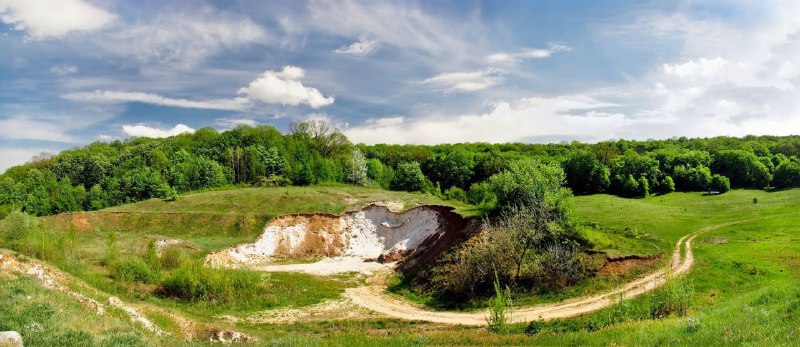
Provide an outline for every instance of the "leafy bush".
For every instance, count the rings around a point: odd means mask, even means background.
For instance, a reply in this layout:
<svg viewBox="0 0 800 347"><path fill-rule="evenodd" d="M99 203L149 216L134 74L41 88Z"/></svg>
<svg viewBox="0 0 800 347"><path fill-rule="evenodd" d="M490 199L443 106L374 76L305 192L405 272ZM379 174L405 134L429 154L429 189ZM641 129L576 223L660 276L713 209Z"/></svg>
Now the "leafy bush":
<svg viewBox="0 0 800 347"><path fill-rule="evenodd" d="M492 332L502 334L508 332L508 325L511 320L511 309L510 291L507 286L505 290L501 289L499 278L495 272L495 277L494 286L495 296L489 310L489 315L487 318L488 330Z"/></svg>
<svg viewBox="0 0 800 347"><path fill-rule="evenodd" d="M407 162L399 165L395 173L394 181L392 183L392 188L396 190L411 191L419 191L423 189L427 180L420 167L419 162Z"/></svg>
<svg viewBox="0 0 800 347"><path fill-rule="evenodd" d="M279 187L291 185L292 182L289 179L279 175L272 175L268 177L260 177L256 185L260 187Z"/></svg>
<svg viewBox="0 0 800 347"><path fill-rule="evenodd" d="M444 191L444 195L447 199L465 202L467 201L467 196L466 192L462 189L456 186L454 186Z"/></svg>
<svg viewBox="0 0 800 347"><path fill-rule="evenodd" d="M118 259L110 264L109 268L111 277L115 279L127 283L136 282L153 283L157 278L157 273L150 269L146 261L139 257L133 256L126 256Z"/></svg>
<svg viewBox="0 0 800 347"><path fill-rule="evenodd" d="M712 178L710 188L712 190L717 191L720 193L727 193L730 189L730 182L727 177L716 174Z"/></svg>
<svg viewBox="0 0 800 347"><path fill-rule="evenodd" d="M179 247L166 247L162 252L160 259L161 264L164 270L169 270L174 269L179 267L185 262L189 260L189 256L186 251Z"/></svg>
<svg viewBox="0 0 800 347"><path fill-rule="evenodd" d="M201 301L216 302L228 304L235 302L246 302L259 297L261 286L261 276L258 272L243 270L219 269L205 267L201 262L190 261L184 263L161 282L161 291L164 295L174 297L187 301Z"/></svg>

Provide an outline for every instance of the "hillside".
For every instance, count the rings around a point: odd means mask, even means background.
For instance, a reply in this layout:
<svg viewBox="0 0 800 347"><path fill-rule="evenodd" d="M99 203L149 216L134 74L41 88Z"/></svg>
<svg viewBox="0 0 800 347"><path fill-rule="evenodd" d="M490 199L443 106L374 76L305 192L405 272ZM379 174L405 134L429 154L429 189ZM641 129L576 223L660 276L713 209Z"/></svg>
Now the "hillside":
<svg viewBox="0 0 800 347"><path fill-rule="evenodd" d="M101 238L103 225L120 228L118 243L134 253L143 236L158 237L170 227L168 222L143 222L150 218L166 218L161 206L175 204L177 214L188 214L207 222L202 216L243 215L257 212L256 208L248 208L235 197L247 196L283 212L305 212L316 201L327 201L328 213L361 205L363 200L402 199L407 203L445 203L422 195L386 193L357 188L316 187L304 188L307 199L293 199L291 204L276 203L284 191L280 189L261 191L250 189L207 192L184 196L171 203L153 200L85 214L93 230L77 230L87 265L68 286L100 299L117 294L126 302L131 302L165 330L181 332L172 319L160 318L156 307L213 325L220 324L260 339L279 341L292 345L315 343L404 345L422 341L426 344L630 344L634 345L739 343L746 342L784 344L796 333L798 273L797 220L800 216L800 190L796 189L770 193L750 190L736 190L721 196L704 196L698 193L678 193L641 199L626 199L603 195L577 197L575 203L576 214L598 247L621 254L670 252L677 239L696 231L707 230L696 237L691 245L695 261L682 280L664 290L658 290L596 312L573 318L541 322L535 336L524 335L527 323L515 324L508 335L486 334L481 328L451 327L428 323L413 323L383 318L341 297L349 288L359 287L361 280L347 276L328 278L289 273L271 273L273 303L256 310L242 306L227 308L191 305L145 293L139 289L111 284L91 273L101 270L101 252L89 257L102 243L89 240ZM578 297L619 285L627 277L608 275L578 286L549 299ZM685 315L658 316L655 305L661 297L674 290L687 291ZM9 317L4 326L31 333L23 326L36 317L24 306L15 309L10 301L4 301L0 312ZM57 295L47 301L47 307L73 316L81 309L69 295ZM38 297L48 290L24 278L6 282L0 290L24 291ZM76 333L82 331L96 341L106 338L105 330L91 331L54 321L45 321L55 331ZM124 319L115 323L129 327L122 339L152 340L148 332L137 325L128 325ZM172 235L184 235L195 248L202 244L212 227L196 235L183 230ZM129 226L109 216L121 213L138 213L142 222ZM75 215L42 218L48 223L70 229ZM548 300L546 296L517 302L521 307ZM388 336L370 333L373 329L393 332ZM248 238L240 234L228 240ZM240 320L260 323L253 325Z"/></svg>

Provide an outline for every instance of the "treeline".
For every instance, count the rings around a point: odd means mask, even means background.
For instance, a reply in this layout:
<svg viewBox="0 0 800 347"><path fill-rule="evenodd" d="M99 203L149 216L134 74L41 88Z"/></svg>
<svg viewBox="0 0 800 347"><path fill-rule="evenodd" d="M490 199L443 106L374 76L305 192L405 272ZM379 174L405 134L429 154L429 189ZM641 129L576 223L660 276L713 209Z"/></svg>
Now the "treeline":
<svg viewBox="0 0 800 347"><path fill-rule="evenodd" d="M478 143L429 146L415 145L354 145L338 130L320 120L294 124L286 135L270 126L242 127L222 132L209 128L164 139L137 138L107 143L99 142L53 155L40 155L27 164L10 168L0 178L0 216L15 208L37 215L97 209L156 197L170 199L183 192L232 185L275 186L338 182L406 191L420 191L471 203L491 211L497 204L498 194L489 183L490 177L508 170L511 164L525 158L533 158L543 163L561 166L566 174L566 184L576 194L608 193L629 197L641 197L675 191L716 191L723 193L731 188L784 188L800 185L800 136L691 139L682 138L656 141L610 141L593 144L574 143L554 144L494 144Z"/></svg>

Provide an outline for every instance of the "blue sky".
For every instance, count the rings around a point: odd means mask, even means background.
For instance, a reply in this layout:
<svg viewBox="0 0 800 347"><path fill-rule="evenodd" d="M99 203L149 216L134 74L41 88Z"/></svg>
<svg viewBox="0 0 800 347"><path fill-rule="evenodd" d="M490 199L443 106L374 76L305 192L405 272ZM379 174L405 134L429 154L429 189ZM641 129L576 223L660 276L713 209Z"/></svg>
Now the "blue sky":
<svg viewBox="0 0 800 347"><path fill-rule="evenodd" d="M405 1L203 1L181 2L102 0L0 0L0 169L24 162L40 151L54 152L88 143L138 136L164 136L209 126L222 130L241 124L271 124L284 131L291 122L323 118L337 125L356 143L528 142L595 141L622 138L635 139L760 134L786 135L800 133L800 5L795 1Z"/></svg>

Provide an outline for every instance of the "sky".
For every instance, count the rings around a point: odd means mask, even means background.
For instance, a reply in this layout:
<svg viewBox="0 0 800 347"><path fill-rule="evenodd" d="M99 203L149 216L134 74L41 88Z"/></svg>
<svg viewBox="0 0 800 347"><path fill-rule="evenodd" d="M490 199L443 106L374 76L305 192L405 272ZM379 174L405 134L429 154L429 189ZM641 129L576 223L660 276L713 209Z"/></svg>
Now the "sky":
<svg viewBox="0 0 800 347"><path fill-rule="evenodd" d="M792 0L708 0L440 1L254 1L0 0L0 170L28 161L34 154L138 136L163 137L211 126L221 131L241 125L271 124L284 132L292 122L323 118L341 129L354 143L433 144L463 142L593 142L616 139L800 134L800 2Z"/></svg>

